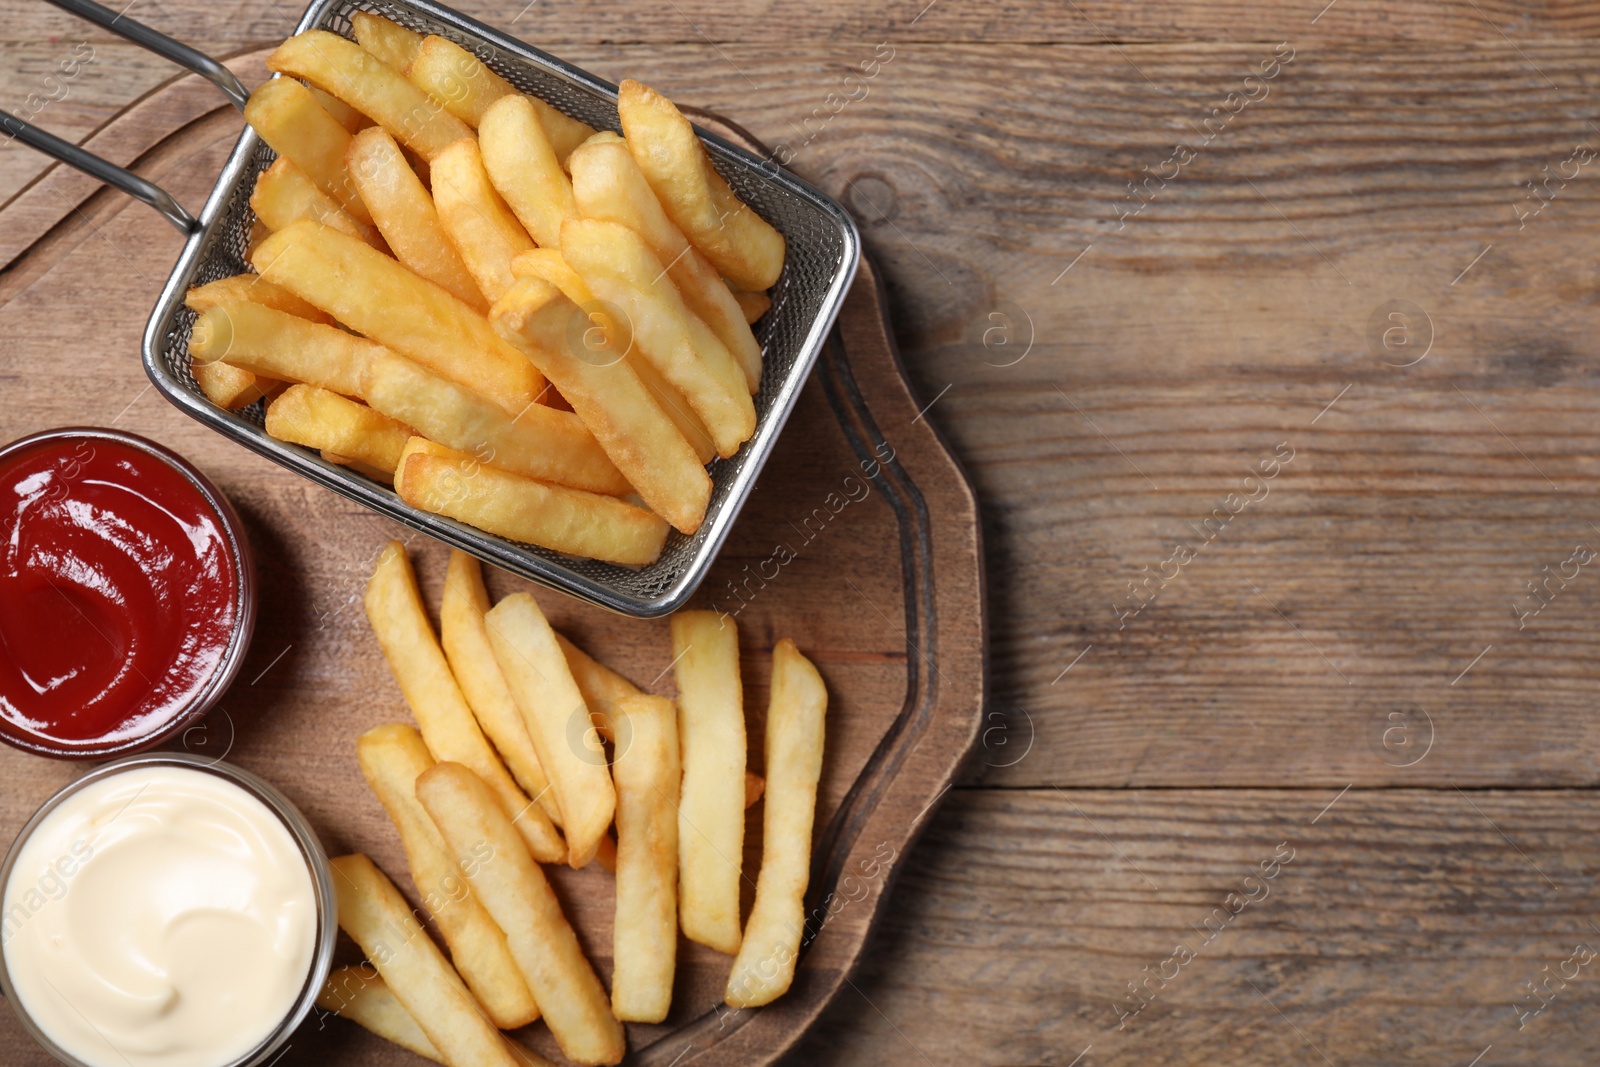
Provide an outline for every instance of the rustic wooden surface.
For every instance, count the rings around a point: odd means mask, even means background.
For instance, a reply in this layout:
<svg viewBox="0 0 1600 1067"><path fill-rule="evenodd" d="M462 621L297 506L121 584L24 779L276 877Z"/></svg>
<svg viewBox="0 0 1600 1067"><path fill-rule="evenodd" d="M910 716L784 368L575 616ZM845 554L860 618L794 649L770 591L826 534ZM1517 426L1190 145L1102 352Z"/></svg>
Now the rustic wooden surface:
<svg viewBox="0 0 1600 1067"><path fill-rule="evenodd" d="M808 1064L1390 1063L1593 1064L1593 965L1581 969L1536 1017L1527 990L1595 934L1593 792L1600 775L1600 731L1593 723L1600 590L1588 568L1521 630L1512 609L1579 544L1600 548L1595 449L1597 164L1588 164L1532 219L1529 189L1585 142L1599 149L1600 4L1323 1L814 4L697 0L532 5L477 0L464 8L596 71L639 77L795 148L795 168L850 205L884 271L911 377L978 486L986 520L994 676L983 749L910 858L865 968L791 1061ZM85 38L104 54L39 120L81 136L168 74L42 5L7 21L0 103L18 106L40 72ZM132 11L225 55L261 46L291 25L299 9L227 0L149 0ZM1286 840L1297 859L1120 1032L1115 1006ZM1285 441L1296 457L1138 616L1117 628L1129 591ZM1163 165L1281 41L1295 58L1134 217L1126 185ZM895 55L819 133L800 125L882 40ZM1385 348L1369 325L1409 300L1413 346ZM17 189L36 164L0 152L0 179Z"/></svg>

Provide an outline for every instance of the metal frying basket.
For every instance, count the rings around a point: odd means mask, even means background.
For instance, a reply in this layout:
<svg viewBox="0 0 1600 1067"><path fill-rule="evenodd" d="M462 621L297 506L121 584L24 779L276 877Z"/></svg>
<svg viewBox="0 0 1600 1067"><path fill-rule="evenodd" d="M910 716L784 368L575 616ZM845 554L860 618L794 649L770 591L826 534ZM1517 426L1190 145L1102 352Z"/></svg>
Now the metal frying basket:
<svg viewBox="0 0 1600 1067"><path fill-rule="evenodd" d="M772 307L755 328L764 356L755 434L735 456L709 465L713 488L704 524L692 537L671 531L660 559L647 567L633 568L582 559L506 539L405 504L392 489L322 459L318 453L266 435L262 402L234 413L216 406L196 387L187 348L195 315L182 304L188 288L251 270L245 254L254 216L247 202L257 175L275 159L275 153L246 127L197 219L190 217L156 186L0 111L0 129L157 207L187 235L185 247L155 306L143 338L144 367L156 388L185 413L256 452L366 506L527 579L606 608L635 617L658 617L682 607L710 569L797 399L856 272L861 241L853 221L838 203L784 170L706 131L699 131L714 166L740 198L786 237L788 259L772 293ZM430 0L313 0L296 30L323 29L351 38L351 16L360 10L380 15L418 32L446 37L465 48L507 81L597 129L619 130L616 86ZM88 0L49 0L209 77L242 107L241 86L220 64Z"/></svg>

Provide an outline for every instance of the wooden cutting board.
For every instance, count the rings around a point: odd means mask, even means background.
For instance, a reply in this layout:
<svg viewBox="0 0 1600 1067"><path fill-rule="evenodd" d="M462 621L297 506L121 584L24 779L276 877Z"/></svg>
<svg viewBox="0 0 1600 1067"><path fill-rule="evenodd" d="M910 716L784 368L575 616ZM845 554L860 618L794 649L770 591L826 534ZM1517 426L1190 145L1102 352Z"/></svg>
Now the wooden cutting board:
<svg viewBox="0 0 1600 1067"><path fill-rule="evenodd" d="M630 1064L752 1065L777 1060L849 978L906 852L975 740L982 712L987 657L980 536L973 492L907 385L894 345L878 275L865 262L819 365L696 605L725 611L737 620L744 660L752 769L760 770L771 647L789 636L819 665L831 693L810 901L813 933L790 994L769 1008L736 1012L719 1006L730 958L683 943L673 1013L664 1026L629 1026ZM149 389L139 361L139 336L181 242L157 214L63 167L54 167L0 210L0 441L63 424L111 425L150 437L185 454L214 479L245 516L261 580L260 612L251 656L220 709L170 747L229 759L274 781L308 815L330 853L366 851L410 893L399 842L355 766L354 738L373 725L410 718L368 629L359 599L374 555L391 538L405 539L435 609L447 555L443 546L297 477L188 420ZM186 76L136 102L87 141L90 148L159 182L190 208L198 210L242 124L208 84ZM541 590L538 597L553 621L587 650L647 689L672 694L667 623L627 620ZM311 1020L278 1064L399 1064L423 1062L339 1019ZM554 872L557 892L603 978L610 979L613 897L610 876L596 869ZM0 749L0 839L9 842L29 815L80 768ZM0 1062L18 1067L51 1063L8 1014L0 1014ZM760 860L760 805L748 825L746 908ZM252 86L266 77L258 52L229 63ZM538 1050L560 1059L546 1031L536 1026L523 1035ZM527 587L517 578L490 572L494 596ZM357 958L347 941L340 962Z"/></svg>

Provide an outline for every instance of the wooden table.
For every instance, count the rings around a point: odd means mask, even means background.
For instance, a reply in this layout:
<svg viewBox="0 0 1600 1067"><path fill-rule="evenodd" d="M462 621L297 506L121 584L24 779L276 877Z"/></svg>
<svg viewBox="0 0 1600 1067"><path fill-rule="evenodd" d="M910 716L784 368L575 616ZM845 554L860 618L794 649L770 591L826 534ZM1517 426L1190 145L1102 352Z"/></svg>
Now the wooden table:
<svg viewBox="0 0 1600 1067"><path fill-rule="evenodd" d="M901 342L931 419L955 441L985 504L994 680L983 746L905 867L867 965L790 1062L794 1064L1593 1064L1600 1053L1600 905L1592 884L1600 865L1600 730L1588 722L1597 677L1600 525L1594 357L1600 282L1591 235L1600 217L1600 73L1594 4L1163 2L813 4L711 0L559 4L462 0L461 8L600 73L636 76L794 150L794 168L849 204L888 280ZM79 139L173 72L56 11L18 0L5 19L0 104ZM284 35L300 8L268 0L149 0L130 13L221 56L256 49ZM81 41L94 56L42 109L26 99ZM25 185L40 163L15 145L0 153L0 200Z"/></svg>

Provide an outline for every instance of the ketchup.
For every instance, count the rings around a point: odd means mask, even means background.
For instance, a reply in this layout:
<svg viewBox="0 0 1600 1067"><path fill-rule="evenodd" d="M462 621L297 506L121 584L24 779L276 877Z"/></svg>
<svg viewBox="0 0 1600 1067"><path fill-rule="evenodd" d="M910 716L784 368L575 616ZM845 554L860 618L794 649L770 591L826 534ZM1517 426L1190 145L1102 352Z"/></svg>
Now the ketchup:
<svg viewBox="0 0 1600 1067"><path fill-rule="evenodd" d="M173 460L115 437L91 433L46 436L0 453L0 735L22 747L64 755L95 755L152 744L193 714L227 659L241 611L239 550L217 505Z"/></svg>

